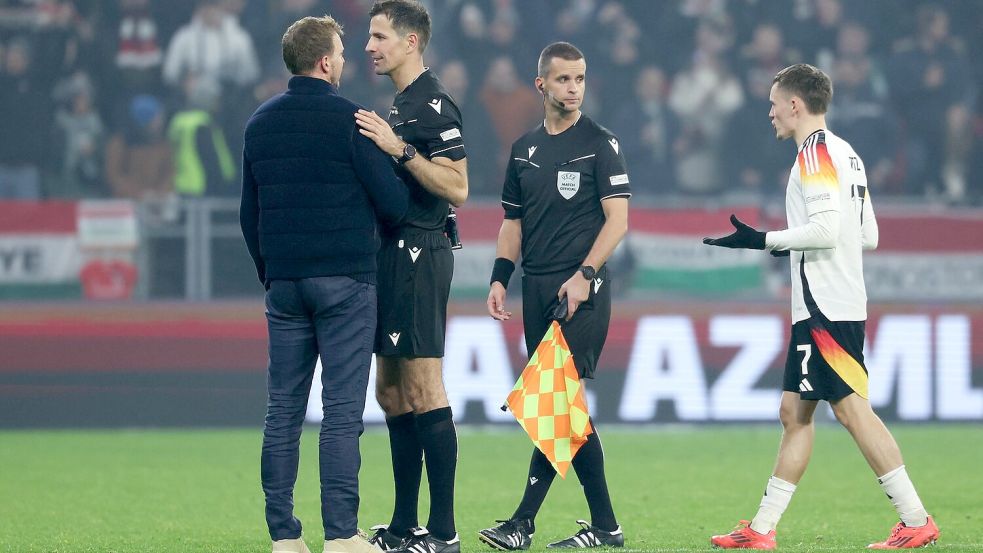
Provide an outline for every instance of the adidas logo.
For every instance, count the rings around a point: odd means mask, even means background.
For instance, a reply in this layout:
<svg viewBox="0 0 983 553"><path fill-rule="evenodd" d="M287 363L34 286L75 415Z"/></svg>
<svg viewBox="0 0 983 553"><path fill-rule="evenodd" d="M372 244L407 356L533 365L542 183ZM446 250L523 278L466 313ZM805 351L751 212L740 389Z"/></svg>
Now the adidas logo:
<svg viewBox="0 0 983 553"><path fill-rule="evenodd" d="M539 480L538 478L534 477L529 477L530 485L535 485Z"/></svg>
<svg viewBox="0 0 983 553"><path fill-rule="evenodd" d="M409 251L411 258L412 262L415 263L415 262L419 256L422 250L421 248L417 247L410 247L408 251Z"/></svg>
<svg viewBox="0 0 983 553"><path fill-rule="evenodd" d="M429 102L430 107L432 107L439 115L441 112L442 101L441 99L437 99L435 98Z"/></svg>
<svg viewBox="0 0 983 553"><path fill-rule="evenodd" d="M401 333L399 332L393 332L388 335L394 346L398 345L399 337L400 339Z"/></svg>
<svg viewBox="0 0 983 553"><path fill-rule="evenodd" d="M528 148L528 157L531 159L533 156L537 148L537 146L532 146Z"/></svg>
<svg viewBox="0 0 983 553"><path fill-rule="evenodd" d="M803 378L800 384L799 388L800 392L810 392L814 390L812 386L806 378Z"/></svg>

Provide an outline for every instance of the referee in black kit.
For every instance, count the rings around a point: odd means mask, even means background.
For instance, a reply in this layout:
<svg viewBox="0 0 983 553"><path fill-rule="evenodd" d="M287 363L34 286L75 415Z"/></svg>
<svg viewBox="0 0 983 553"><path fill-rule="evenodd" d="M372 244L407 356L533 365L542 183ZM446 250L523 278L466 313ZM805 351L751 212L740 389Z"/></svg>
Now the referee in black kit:
<svg viewBox="0 0 983 553"><path fill-rule="evenodd" d="M461 548L454 521L454 483L457 461L457 437L442 377L447 305L454 264L450 241L444 233L449 204L459 206L466 200L468 191L467 169L460 110L432 71L424 65L423 54L431 34L431 19L423 5L413 0L379 0L370 9L369 37L365 50L370 54L376 74L389 75L397 91L388 122L373 112L359 111L355 118L363 133L397 161L397 173L409 188L410 204L404 225L384 239L379 256L379 316L375 347L378 363L376 396L386 415L389 430L395 489L394 511L390 524L374 527L373 543L385 550L457 553ZM430 495L430 515L425 528L420 528L417 508L424 461L427 469Z"/></svg>
<svg viewBox="0 0 983 553"><path fill-rule="evenodd" d="M544 97L545 117L544 124L518 139L512 146L502 197L505 216L497 241L497 252L487 304L490 315L499 321L512 318L505 308L506 288L521 249L523 274L523 321L527 351L533 353L550 323L549 314L560 300L568 303L567 321L561 323L581 378L592 378L608 331L611 309L611 288L606 261L627 232L629 183L626 165L617 137L579 111L585 91L586 62L581 51L567 42L556 42L544 48L539 59L536 86ZM624 538L613 511L605 477L603 452L596 427L571 462L583 487L592 522L578 521L583 527L570 537L547 546L568 548L623 547ZM534 449L523 497L513 516L496 526L479 532L480 539L498 550L529 549L535 529L534 521L556 473L545 455Z"/></svg>

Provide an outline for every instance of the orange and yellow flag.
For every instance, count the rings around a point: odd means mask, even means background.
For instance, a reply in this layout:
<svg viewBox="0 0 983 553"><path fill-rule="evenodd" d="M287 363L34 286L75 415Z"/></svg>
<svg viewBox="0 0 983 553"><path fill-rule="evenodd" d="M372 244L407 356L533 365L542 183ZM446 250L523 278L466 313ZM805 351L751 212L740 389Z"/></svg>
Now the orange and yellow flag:
<svg viewBox="0 0 983 553"><path fill-rule="evenodd" d="M584 391L568 345L558 322L553 321L507 398L506 404L536 446L549 460L563 479L573 458L592 432Z"/></svg>

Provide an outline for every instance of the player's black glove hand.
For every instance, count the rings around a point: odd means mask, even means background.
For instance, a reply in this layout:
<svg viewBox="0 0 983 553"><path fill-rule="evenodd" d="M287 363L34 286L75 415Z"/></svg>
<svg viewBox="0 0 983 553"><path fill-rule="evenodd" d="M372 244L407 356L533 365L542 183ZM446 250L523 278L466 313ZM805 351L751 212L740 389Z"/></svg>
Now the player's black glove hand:
<svg viewBox="0 0 983 553"><path fill-rule="evenodd" d="M771 256L778 258L785 257L789 257L790 255L790 250L773 250L770 252Z"/></svg>
<svg viewBox="0 0 983 553"><path fill-rule="evenodd" d="M765 247L765 233L757 230L742 222L736 215L732 214L729 219L737 231L722 238L704 238L703 243L708 245L732 248L752 249L763 250Z"/></svg>

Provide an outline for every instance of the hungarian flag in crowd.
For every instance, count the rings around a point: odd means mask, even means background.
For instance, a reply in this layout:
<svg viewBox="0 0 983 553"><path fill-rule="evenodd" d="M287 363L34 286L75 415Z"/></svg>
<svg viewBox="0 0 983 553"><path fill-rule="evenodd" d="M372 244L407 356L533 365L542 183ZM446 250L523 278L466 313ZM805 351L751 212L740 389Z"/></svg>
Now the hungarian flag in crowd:
<svg viewBox="0 0 983 553"><path fill-rule="evenodd" d="M519 378L505 403L537 447L549 460L563 479L573 458L592 432L584 391L568 345L558 322L553 321Z"/></svg>

